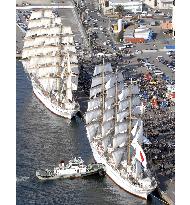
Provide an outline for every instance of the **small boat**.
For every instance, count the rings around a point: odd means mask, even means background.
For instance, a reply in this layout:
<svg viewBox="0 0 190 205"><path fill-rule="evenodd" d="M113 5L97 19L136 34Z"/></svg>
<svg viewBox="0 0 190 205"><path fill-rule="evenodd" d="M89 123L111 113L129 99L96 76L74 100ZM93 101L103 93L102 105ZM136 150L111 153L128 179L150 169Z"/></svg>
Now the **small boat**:
<svg viewBox="0 0 190 205"><path fill-rule="evenodd" d="M104 176L105 174L105 167L103 164L97 163L92 163L86 166L81 158L82 157L77 158L79 159L75 158L69 161L69 162L66 166L63 160L60 162L58 167L54 167L54 169L52 170L47 169L43 170L37 170L36 173L36 177L41 180L48 180L62 178L70 178L85 177L93 175Z"/></svg>

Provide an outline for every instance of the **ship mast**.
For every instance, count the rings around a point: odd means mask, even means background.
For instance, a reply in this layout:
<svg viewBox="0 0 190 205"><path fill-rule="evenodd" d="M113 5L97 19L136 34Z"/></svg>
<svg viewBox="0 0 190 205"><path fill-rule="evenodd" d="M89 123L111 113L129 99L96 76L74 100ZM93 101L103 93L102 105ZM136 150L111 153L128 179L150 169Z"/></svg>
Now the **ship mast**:
<svg viewBox="0 0 190 205"><path fill-rule="evenodd" d="M104 67L105 63L104 62L104 57L103 59L103 63L102 76L102 116L101 120L102 118L101 123L101 128L103 125L103 116L105 107L103 106L105 106L104 103L105 105L104 100L105 102L104 95L104 86L105 82L104 81ZM102 136L102 131L101 134Z"/></svg>
<svg viewBox="0 0 190 205"><path fill-rule="evenodd" d="M131 78L131 83L129 87L129 126L128 141L128 160L127 161L129 166L131 163L130 149L131 137L131 126L132 128L131 123L132 116L130 115L132 115L131 112L131 92L132 80Z"/></svg>
<svg viewBox="0 0 190 205"><path fill-rule="evenodd" d="M116 76L115 74L116 78L115 91L116 95L115 96L115 126L116 128L117 120L117 113L118 99L118 95L117 82L118 82L117 79L117 73L118 69L116 67L116 74L115 72Z"/></svg>
<svg viewBox="0 0 190 205"><path fill-rule="evenodd" d="M72 88L71 77L71 73L70 58L68 50L67 53L67 81L66 85L67 85L66 91L66 95L68 100L72 101Z"/></svg>
<svg viewBox="0 0 190 205"><path fill-rule="evenodd" d="M59 98L58 101L60 101L61 95L63 92L63 79L59 79L58 81L57 79L57 85ZM63 59L63 55L61 52L61 64L58 70L58 73L60 73L60 77L62 75L61 70L64 70L60 68L62 65ZM62 43L61 45L62 41L62 37L60 34L59 39L59 43L61 46L62 49ZM61 24L61 31L63 27ZM61 85L60 84L62 84L62 88Z"/></svg>

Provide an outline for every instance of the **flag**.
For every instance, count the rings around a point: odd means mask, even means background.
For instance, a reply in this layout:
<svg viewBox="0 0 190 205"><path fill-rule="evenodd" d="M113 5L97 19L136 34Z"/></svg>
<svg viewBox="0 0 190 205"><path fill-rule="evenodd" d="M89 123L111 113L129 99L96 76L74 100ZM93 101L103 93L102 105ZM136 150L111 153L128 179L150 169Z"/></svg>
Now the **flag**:
<svg viewBox="0 0 190 205"><path fill-rule="evenodd" d="M131 144L134 148L136 153L135 156L136 159L141 162L141 163L144 167L145 169L147 165L146 156L142 148L139 144L136 139L134 139Z"/></svg>

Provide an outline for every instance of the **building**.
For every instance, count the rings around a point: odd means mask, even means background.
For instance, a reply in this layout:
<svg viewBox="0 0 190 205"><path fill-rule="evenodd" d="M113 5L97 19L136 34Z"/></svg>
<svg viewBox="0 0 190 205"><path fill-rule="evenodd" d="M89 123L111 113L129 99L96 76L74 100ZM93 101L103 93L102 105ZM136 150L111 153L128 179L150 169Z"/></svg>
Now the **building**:
<svg viewBox="0 0 190 205"><path fill-rule="evenodd" d="M134 37L137 38L142 38L146 40L151 40L152 38L152 34L153 34L151 30L149 30L151 29L145 26L142 26L140 27L136 29L135 28Z"/></svg>
<svg viewBox="0 0 190 205"><path fill-rule="evenodd" d="M147 5L152 8L159 9L172 9L174 4L175 0L143 0L143 3Z"/></svg>
<svg viewBox="0 0 190 205"><path fill-rule="evenodd" d="M152 34L153 34L150 28L149 28L145 26L141 26L135 29L133 28L127 28L124 33L124 36L125 42L140 43L146 42L144 41L146 40L151 40L152 38Z"/></svg>
<svg viewBox="0 0 190 205"><path fill-rule="evenodd" d="M173 25L171 21L166 21L164 22L160 25L163 30L173 29Z"/></svg>
<svg viewBox="0 0 190 205"><path fill-rule="evenodd" d="M176 12L175 5L174 3L173 10L172 20L173 34L174 38L175 36L175 20L176 16L175 18ZM174 2L175 2L175 1L174 0Z"/></svg>
<svg viewBox="0 0 190 205"><path fill-rule="evenodd" d="M174 0L157 0L157 8L160 9L172 9L173 7Z"/></svg>
<svg viewBox="0 0 190 205"><path fill-rule="evenodd" d="M157 5L157 0L143 0L143 3L147 5L152 8L155 8Z"/></svg>
<svg viewBox="0 0 190 205"><path fill-rule="evenodd" d="M113 9L114 10L116 9L118 5L122 5L124 8L124 10L130 11L135 13L140 12L142 12L142 1L140 0L109 0L109 9Z"/></svg>

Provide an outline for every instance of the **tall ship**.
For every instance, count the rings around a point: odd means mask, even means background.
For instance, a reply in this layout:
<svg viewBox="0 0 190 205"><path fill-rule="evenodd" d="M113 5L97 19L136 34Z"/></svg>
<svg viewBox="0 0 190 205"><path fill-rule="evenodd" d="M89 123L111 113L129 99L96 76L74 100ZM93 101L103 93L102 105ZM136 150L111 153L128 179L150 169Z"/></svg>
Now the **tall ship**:
<svg viewBox="0 0 190 205"><path fill-rule="evenodd" d="M77 56L76 51L74 44L74 39L71 27L63 25L60 17L56 17L53 11L45 9L46 10L37 10L32 12L28 24L28 29L25 36L23 49L22 56L22 62L25 70L27 74L29 74L31 80L34 93L45 106L51 111L59 116L71 119L80 109L79 104L75 101L73 92L77 90L78 84L78 77L79 73Z"/></svg>
<svg viewBox="0 0 190 205"><path fill-rule="evenodd" d="M147 166L146 156L141 145L148 140L143 134L143 124L142 117L143 111L143 106L140 102L138 85L135 85L132 81L128 83L124 83L122 72L113 72L111 65L110 63L96 66L93 75L90 92L90 97L86 114L85 115L87 135L94 157L97 163L101 163L105 165L107 175L118 185L126 191L132 194L140 197L146 199L148 195L157 187L157 183Z"/></svg>

